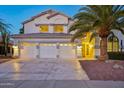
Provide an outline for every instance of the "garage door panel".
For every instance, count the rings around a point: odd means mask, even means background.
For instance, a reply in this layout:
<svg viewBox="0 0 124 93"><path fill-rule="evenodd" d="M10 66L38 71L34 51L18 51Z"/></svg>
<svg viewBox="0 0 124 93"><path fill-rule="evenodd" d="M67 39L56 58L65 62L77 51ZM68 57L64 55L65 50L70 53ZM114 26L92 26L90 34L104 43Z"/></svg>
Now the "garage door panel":
<svg viewBox="0 0 124 93"><path fill-rule="evenodd" d="M38 50L36 46L31 46L31 44L29 42L28 45L23 46L23 47L20 52L21 52L21 56L20 54L21 58L37 58L38 52Z"/></svg>
<svg viewBox="0 0 124 93"><path fill-rule="evenodd" d="M75 49L71 46L60 46L60 50L58 51L60 51L59 56L60 54L60 58L76 58L75 51Z"/></svg>
<svg viewBox="0 0 124 93"><path fill-rule="evenodd" d="M56 58L57 56L57 51L56 46L40 46L40 58Z"/></svg>

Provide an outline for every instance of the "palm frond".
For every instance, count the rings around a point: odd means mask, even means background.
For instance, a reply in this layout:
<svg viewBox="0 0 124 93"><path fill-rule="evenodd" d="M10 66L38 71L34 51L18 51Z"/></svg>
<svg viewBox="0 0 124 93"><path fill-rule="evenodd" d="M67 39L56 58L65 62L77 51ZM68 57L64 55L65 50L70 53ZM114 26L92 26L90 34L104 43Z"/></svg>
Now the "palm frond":
<svg viewBox="0 0 124 93"><path fill-rule="evenodd" d="M97 34L94 30L94 32L91 33L93 34L91 34L89 42L91 42L93 39L94 38L99 35L98 34L98 32Z"/></svg>
<svg viewBox="0 0 124 93"><path fill-rule="evenodd" d="M93 21L97 19L98 18L94 15L86 12L81 12L77 14L74 16L74 19L82 20L83 22L83 20L86 21L84 20L89 21Z"/></svg>
<svg viewBox="0 0 124 93"><path fill-rule="evenodd" d="M78 32L75 31L80 31L80 34L87 32L85 31L90 31L93 32L93 35L92 34L91 38L97 34L98 32L99 33L99 36L108 36L110 33L112 29L116 29L122 32L123 34L124 32L123 30L124 26L124 6L120 5L85 5L87 6L82 6L82 7L79 12L80 13L77 13L74 17L77 21L70 27L69 32L74 31L76 32L75 34L77 34L78 33L78 35L73 36L77 38L78 38L79 34ZM96 30L97 32L97 33L95 33L92 31ZM100 35L100 34L104 34L105 35ZM105 32L102 32L103 31Z"/></svg>
<svg viewBox="0 0 124 93"><path fill-rule="evenodd" d="M75 38L76 39L82 38L84 33L81 32L83 31L78 30L73 36L71 39L71 42L74 42Z"/></svg>

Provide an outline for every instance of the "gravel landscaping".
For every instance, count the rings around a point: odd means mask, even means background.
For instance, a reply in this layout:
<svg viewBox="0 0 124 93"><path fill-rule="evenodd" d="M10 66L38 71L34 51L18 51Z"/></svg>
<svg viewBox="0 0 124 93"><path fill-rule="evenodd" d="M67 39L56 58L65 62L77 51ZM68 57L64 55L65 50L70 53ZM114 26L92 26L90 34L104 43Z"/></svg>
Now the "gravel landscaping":
<svg viewBox="0 0 124 93"><path fill-rule="evenodd" d="M124 61L109 61L105 62L95 61L90 61L92 60L88 61L84 60L86 61L80 61L80 63L83 68L86 72L88 76L90 79L91 80L111 80L120 81L124 81Z"/></svg>

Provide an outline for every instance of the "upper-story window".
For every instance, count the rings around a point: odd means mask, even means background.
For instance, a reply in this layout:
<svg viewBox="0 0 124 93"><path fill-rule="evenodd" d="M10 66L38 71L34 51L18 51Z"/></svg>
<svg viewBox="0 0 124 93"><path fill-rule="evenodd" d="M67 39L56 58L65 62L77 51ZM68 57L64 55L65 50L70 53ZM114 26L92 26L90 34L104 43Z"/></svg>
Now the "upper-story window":
<svg viewBox="0 0 124 93"><path fill-rule="evenodd" d="M54 32L63 32L64 28L63 25L54 25Z"/></svg>
<svg viewBox="0 0 124 93"><path fill-rule="evenodd" d="M49 28L48 29L48 25L41 25L39 26L40 32L48 32Z"/></svg>

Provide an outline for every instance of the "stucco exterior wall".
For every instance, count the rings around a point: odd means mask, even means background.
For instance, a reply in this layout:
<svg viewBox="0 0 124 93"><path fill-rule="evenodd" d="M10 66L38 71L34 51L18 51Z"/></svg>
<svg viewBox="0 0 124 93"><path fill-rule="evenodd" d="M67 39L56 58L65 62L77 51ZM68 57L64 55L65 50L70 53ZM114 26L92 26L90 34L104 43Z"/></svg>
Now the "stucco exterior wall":
<svg viewBox="0 0 124 93"><path fill-rule="evenodd" d="M32 22L29 22L25 24L24 25L24 34L33 33L38 33L40 31L36 30L35 24L34 26L34 21L30 21Z"/></svg>
<svg viewBox="0 0 124 93"><path fill-rule="evenodd" d="M24 24L24 32L25 34L30 33L39 33L40 31L39 30L39 26L35 26L38 24L48 24L49 28L48 34L49 33L54 33L53 27L54 26L50 24L62 24L64 29L63 33L68 33L68 29L70 25L69 26L70 21L69 23L69 18L62 15L57 15L53 17L49 18L47 18L48 16L48 14L44 14L46 15L41 15L43 16L38 17L31 21Z"/></svg>
<svg viewBox="0 0 124 93"><path fill-rule="evenodd" d="M45 39L16 39L18 43L19 42L31 42L44 43L44 42L49 43L47 42L51 43L50 42L52 43L53 41L53 43L66 42L70 43L70 39L63 39L65 38L61 39L55 39L57 38L50 39L52 38L49 39L45 38L47 39L43 38Z"/></svg>

